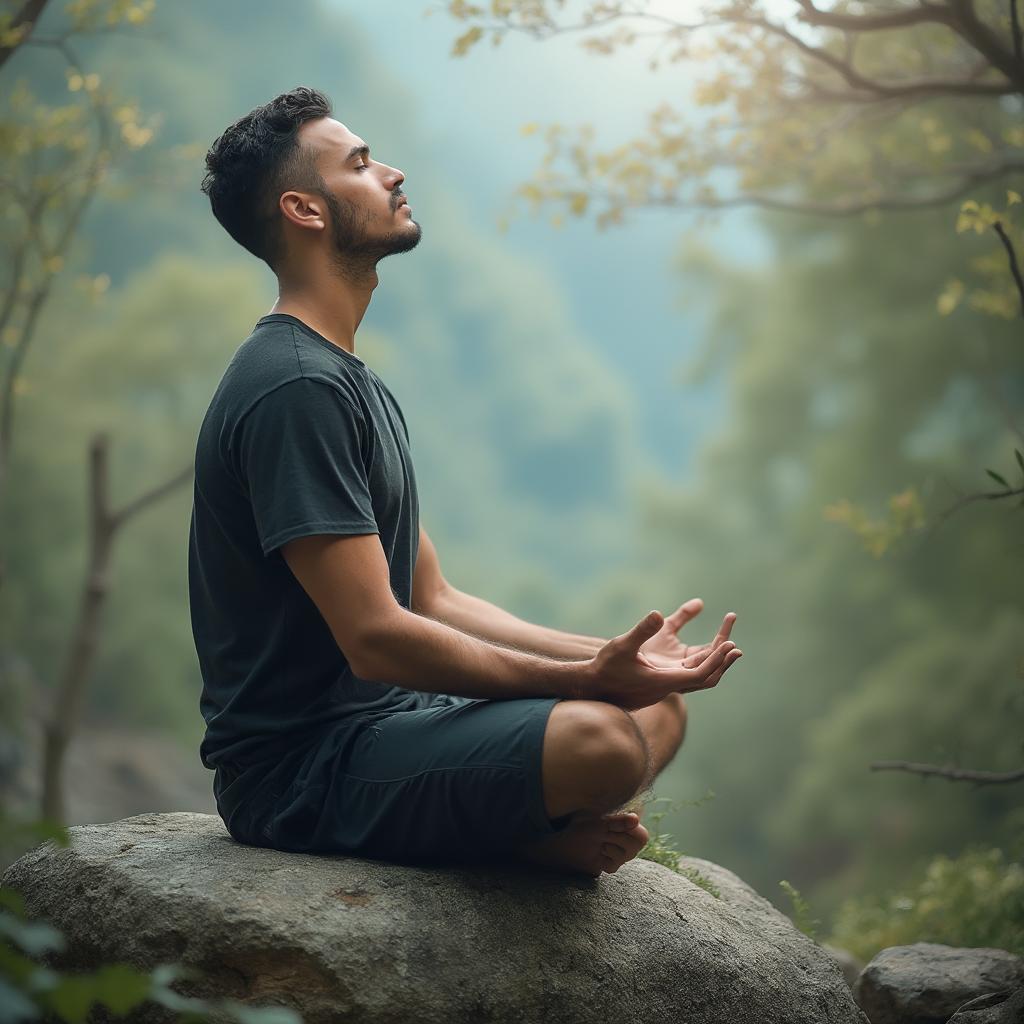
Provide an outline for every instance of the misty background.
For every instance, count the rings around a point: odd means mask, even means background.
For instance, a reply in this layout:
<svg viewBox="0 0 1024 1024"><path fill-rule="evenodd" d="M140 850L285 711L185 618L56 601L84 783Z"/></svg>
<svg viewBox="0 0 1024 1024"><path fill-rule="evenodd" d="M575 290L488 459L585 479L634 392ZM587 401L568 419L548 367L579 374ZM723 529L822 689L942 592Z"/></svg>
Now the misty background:
<svg viewBox="0 0 1024 1024"><path fill-rule="evenodd" d="M458 27L441 9L425 18L426 4L383 5L297 0L288 5L162 3L139 33L83 39L78 52L153 121L154 141L89 209L23 371L4 522L8 551L2 607L10 793L26 807L34 797L38 728L63 667L81 584L87 541L87 437L98 428L111 434L111 491L124 500L189 463L202 416L229 358L277 297L273 275L222 231L199 188L204 150L231 121L300 83L328 92L337 118L407 176L403 186L424 233L418 248L380 263L380 283L356 337L357 353L383 377L404 407L420 486L422 515L450 582L534 622L607 637L623 632L653 607L667 613L697 595L706 609L681 635L690 644L708 641L728 610L739 614L733 637L746 655L715 690L691 695L688 739L656 790L677 804L661 823L685 853L721 862L786 910L780 879L795 883L826 922L846 899L904 884L938 853L956 857L973 844L1012 848L1024 826L1016 787L976 788L868 770L871 760L897 758L1007 771L1021 764L1024 667L1020 514L995 503L976 503L931 532L915 531L879 558L823 510L845 498L881 515L891 494L913 483L936 511L979 484L980 466L1006 464L1012 431L990 395L993 380L1021 400L1020 323L937 311L936 296L964 258L951 227L955 208L841 221L739 210L712 219L669 208L634 211L619 226L530 214L511 194L533 172L543 147L523 125L589 122L609 145L634 134L646 111L667 97L681 103L694 80L682 67L648 71L641 46L606 58L582 51L578 40L513 38L452 58ZM71 824L151 810L212 810L212 776L199 763L201 682L189 625L185 559L192 493L188 485L138 516L118 539L97 658L68 772ZM5 70L50 103L67 96L58 54L24 49Z"/></svg>

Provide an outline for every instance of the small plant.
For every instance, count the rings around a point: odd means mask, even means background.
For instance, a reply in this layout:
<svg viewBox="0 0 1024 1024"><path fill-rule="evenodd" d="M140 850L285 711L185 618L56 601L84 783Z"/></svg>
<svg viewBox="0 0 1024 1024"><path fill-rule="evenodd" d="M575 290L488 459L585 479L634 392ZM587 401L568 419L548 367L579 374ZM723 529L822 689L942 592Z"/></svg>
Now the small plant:
<svg viewBox="0 0 1024 1024"><path fill-rule="evenodd" d="M796 927L813 941L817 941L817 926L822 923L817 919L812 919L809 905L806 900L794 886L785 879L778 883L791 899L794 909L794 915L793 920Z"/></svg>
<svg viewBox="0 0 1024 1024"><path fill-rule="evenodd" d="M659 864L682 875L715 897L720 898L721 894L715 885L695 868L680 866L679 861L683 854L675 845L672 834L660 831L659 826L662 819L672 810L677 810L684 806L698 806L714 796L710 790L704 797L697 800L673 802L667 798L656 798L649 792L639 795L625 808L639 814L641 809L653 804L666 803L670 805L667 809L649 814L645 823L651 833L648 842L640 852L639 857Z"/></svg>
<svg viewBox="0 0 1024 1024"><path fill-rule="evenodd" d="M830 941L869 961L880 949L924 941L964 947L994 947L1024 956L1024 859L1010 857L1002 849L972 846L955 858L940 855L933 858L907 886L879 897L850 899L840 907Z"/></svg>

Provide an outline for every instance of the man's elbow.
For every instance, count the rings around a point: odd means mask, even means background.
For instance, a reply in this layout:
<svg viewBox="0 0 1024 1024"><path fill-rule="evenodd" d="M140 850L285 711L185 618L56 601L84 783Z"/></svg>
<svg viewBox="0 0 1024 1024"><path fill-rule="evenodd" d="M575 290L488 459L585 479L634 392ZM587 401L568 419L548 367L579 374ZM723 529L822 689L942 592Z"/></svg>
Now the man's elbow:
<svg viewBox="0 0 1024 1024"><path fill-rule="evenodd" d="M419 615L431 618L439 616L447 598L454 593L454 589L444 579L428 587L414 588L412 595L411 611Z"/></svg>
<svg viewBox="0 0 1024 1024"><path fill-rule="evenodd" d="M376 616L368 620L343 644L339 644L351 669L359 678L369 680L387 680L393 674L402 616L407 613L397 604L394 612Z"/></svg>

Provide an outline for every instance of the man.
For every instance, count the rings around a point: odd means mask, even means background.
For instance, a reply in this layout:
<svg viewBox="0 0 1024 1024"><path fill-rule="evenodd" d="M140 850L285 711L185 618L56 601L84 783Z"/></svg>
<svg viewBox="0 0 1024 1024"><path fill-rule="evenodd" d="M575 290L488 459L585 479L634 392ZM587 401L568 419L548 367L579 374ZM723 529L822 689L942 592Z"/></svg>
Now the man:
<svg viewBox="0 0 1024 1024"><path fill-rule="evenodd" d="M355 334L378 282L376 266L383 257L415 248L422 235L402 189L402 171L372 158L368 144L333 117L326 95L298 87L255 109L225 131L208 152L203 187L217 219L237 242L269 265L279 279L279 300L234 354L212 399L198 435L189 551L189 592L193 631L204 682L200 705L207 725L200 758L212 770L219 813L236 840L288 850L341 852L418 863L507 857L598 876L637 856L649 836L636 814L618 811L672 759L684 735L687 714L681 692L713 687L741 653L728 638L735 616L730 612L712 643L687 648L675 634L702 606L695 598L666 618L654 611L629 631L610 640L568 634L528 623L447 583L420 517L406 421L391 390L355 352Z"/></svg>

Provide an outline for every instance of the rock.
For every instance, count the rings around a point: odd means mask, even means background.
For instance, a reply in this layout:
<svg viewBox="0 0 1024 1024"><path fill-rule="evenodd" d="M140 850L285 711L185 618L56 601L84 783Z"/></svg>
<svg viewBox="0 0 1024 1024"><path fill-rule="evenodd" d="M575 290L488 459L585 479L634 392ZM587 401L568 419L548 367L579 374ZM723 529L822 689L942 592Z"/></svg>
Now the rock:
<svg viewBox="0 0 1024 1024"><path fill-rule="evenodd" d="M339 856L287 853L235 843L217 816L192 813L143 814L108 824L73 827L69 849L46 843L11 864L2 882L23 892L29 913L49 920L65 933L69 946L58 966L88 969L115 959L148 969L159 962L182 962L200 971L184 994L237 999L255 1005L275 1003L299 1010L307 1023L448 1024L495 1022L590 1024L598 1020L684 1024L866 1024L834 960L735 875L705 860L683 858L719 890L720 898L664 867L639 859L597 880L509 865L420 868ZM166 1020L149 1009L142 1021Z"/></svg>
<svg viewBox="0 0 1024 1024"><path fill-rule="evenodd" d="M954 1016L950 1018L949 1024L1022 1024L1024 1020L1024 988L1020 988L1013 992L992 993L972 1000L960 1007Z"/></svg>
<svg viewBox="0 0 1024 1024"><path fill-rule="evenodd" d="M848 985L852 988L863 969L864 963L847 950L824 943L823 947L838 963Z"/></svg>
<svg viewBox="0 0 1024 1024"><path fill-rule="evenodd" d="M957 948L939 944L917 943L912 945L891 947L880 951L867 965L854 986L854 996L873 1024L944 1024L965 1003L983 994L1011 990L1024 984L1024 959L1002 950L987 948Z"/></svg>

